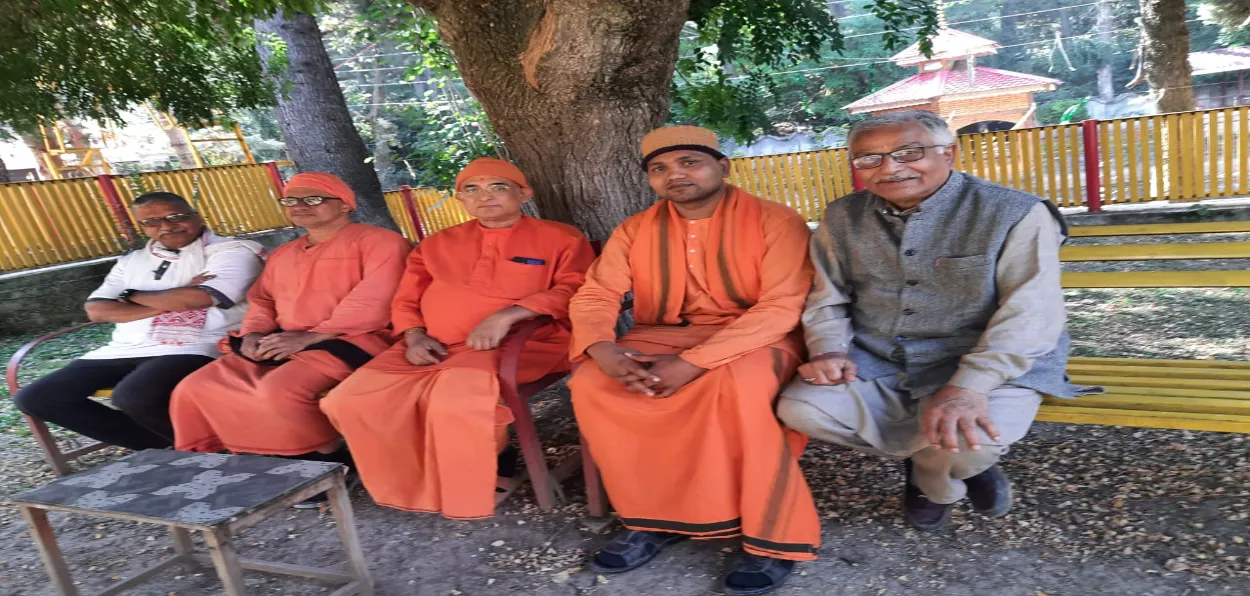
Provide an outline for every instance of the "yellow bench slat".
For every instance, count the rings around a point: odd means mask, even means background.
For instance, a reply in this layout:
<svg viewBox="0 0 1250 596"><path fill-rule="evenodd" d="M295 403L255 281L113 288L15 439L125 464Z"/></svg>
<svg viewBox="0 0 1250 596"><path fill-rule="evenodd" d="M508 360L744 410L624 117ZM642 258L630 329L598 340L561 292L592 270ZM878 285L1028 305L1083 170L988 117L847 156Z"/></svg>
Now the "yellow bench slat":
<svg viewBox="0 0 1250 596"><path fill-rule="evenodd" d="M1121 272L1063 272L1061 281L1062 287L1069 289L1084 288L1154 288L1177 287L1250 287L1250 270L1209 270L1205 271L1143 271Z"/></svg>
<svg viewBox="0 0 1250 596"><path fill-rule="evenodd" d="M1180 259L1225 259L1250 258L1250 242L1201 242L1195 243L1128 244L1122 245L1074 246L1062 247L1059 260L1066 262L1099 261L1167 260Z"/></svg>
<svg viewBox="0 0 1250 596"><path fill-rule="evenodd" d="M1102 385L1107 394L1123 394L1204 398L1233 399L1250 400L1250 390L1241 391L1233 390L1201 389L1166 387L1154 387L1146 386L1128 387L1113 385Z"/></svg>
<svg viewBox="0 0 1250 596"><path fill-rule="evenodd" d="M1069 359L1069 365L1079 364L1084 365L1090 364L1138 366L1197 368L1236 369L1243 369L1250 370L1250 361L1204 360L1160 359L1132 358L1078 357L1073 357Z"/></svg>
<svg viewBox="0 0 1250 596"><path fill-rule="evenodd" d="M1124 394L1085 395L1072 400L1047 398L1046 404L1066 407L1099 408L1122 410L1137 410L1161 412L1184 412L1237 415L1250 416L1250 400L1232 399L1221 399Z"/></svg>
<svg viewBox="0 0 1250 596"><path fill-rule="evenodd" d="M1154 428L1246 433L1250 433L1250 416L1173 412L1130 411L1100 408L1085 408L1044 404L1039 411L1036 420L1044 422L1107 425Z"/></svg>
<svg viewBox="0 0 1250 596"><path fill-rule="evenodd" d="M91 397L106 398L112 398L113 389L104 389L95 392Z"/></svg>
<svg viewBox="0 0 1250 596"><path fill-rule="evenodd" d="M1183 223L1110 225L1071 226L1068 233L1072 237L1091 237L1137 235L1189 234L1202 233L1225 233L1250 232L1250 221L1223 221L1219 222Z"/></svg>
<svg viewBox="0 0 1250 596"><path fill-rule="evenodd" d="M1166 367L1132 366L1122 366L1091 364L1069 363L1068 370L1070 375L1094 375L1148 377L1235 380L1246 381L1246 386L1250 388L1250 370L1234 369L1218 369Z"/></svg>
<svg viewBox="0 0 1250 596"><path fill-rule="evenodd" d="M1072 382L1081 385L1092 385L1126 387L1146 387L1192 389L1209 389L1238 391L1247 389L1247 382L1238 380L1210 379L1184 379L1153 377L1148 378L1094 375L1072 375Z"/></svg>

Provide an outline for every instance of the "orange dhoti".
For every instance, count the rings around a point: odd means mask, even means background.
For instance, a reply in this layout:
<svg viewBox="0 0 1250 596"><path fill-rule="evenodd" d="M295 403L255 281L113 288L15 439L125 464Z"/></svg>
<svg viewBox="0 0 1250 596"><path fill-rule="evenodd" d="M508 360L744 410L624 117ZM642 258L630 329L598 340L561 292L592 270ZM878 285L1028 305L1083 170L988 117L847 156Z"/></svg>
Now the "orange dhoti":
<svg viewBox="0 0 1250 596"><path fill-rule="evenodd" d="M171 415L175 428L175 448L179 450L205 452L228 450L234 452L277 455L301 455L332 446L339 440L339 434L320 410L318 403L322 395L352 373L354 369L327 351L310 350L297 353L281 365L258 364L235 354L228 354L190 375L179 384L171 398ZM368 346L367 352L374 353L385 347L386 341L382 336L366 336L352 341L359 346Z"/></svg>
<svg viewBox="0 0 1250 596"><path fill-rule="evenodd" d="M366 489L378 504L410 511L435 512L454 519L480 519L494 514L498 451L508 443L507 427L514 419L508 408L502 405L498 374L501 350L472 351L461 344L449 347L449 356L440 364L417 367L407 361L402 341L348 378L323 400L320 407L346 439ZM525 383L568 369L568 332L554 325L537 332L524 348L518 368L518 383Z"/></svg>
<svg viewBox="0 0 1250 596"><path fill-rule="evenodd" d="M782 384L790 379L799 364L796 343L789 340L747 353L729 363L712 369L665 400L628 391L620 382L604 374L591 358L581 364L569 382L578 424L601 471L606 490L624 525L630 529L671 532L709 539L742 536L745 550L754 554L792 560L813 560L821 529L813 500L797 461L807 438L778 424L772 406ZM703 342L724 326L716 325L639 326L617 343L649 354L678 354Z"/></svg>

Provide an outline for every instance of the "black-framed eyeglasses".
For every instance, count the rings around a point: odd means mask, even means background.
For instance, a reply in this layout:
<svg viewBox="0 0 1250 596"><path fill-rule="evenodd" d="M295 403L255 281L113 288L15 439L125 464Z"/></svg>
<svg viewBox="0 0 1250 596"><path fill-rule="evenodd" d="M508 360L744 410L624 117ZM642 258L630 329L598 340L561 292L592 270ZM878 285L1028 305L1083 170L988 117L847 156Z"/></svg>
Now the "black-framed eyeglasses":
<svg viewBox="0 0 1250 596"><path fill-rule="evenodd" d="M307 197L287 197L279 198L278 201L282 206L289 207L293 207L301 203L307 206L317 206L329 200L339 200L335 197L309 196Z"/></svg>
<svg viewBox="0 0 1250 596"><path fill-rule="evenodd" d="M905 163L914 162L924 158L926 149L940 149L944 150L952 145L925 145L907 147L886 153L863 154L853 158L851 162L853 168L859 170L874 169L881 166L887 156L897 163Z"/></svg>
<svg viewBox="0 0 1250 596"><path fill-rule="evenodd" d="M192 219L196 213L192 212L190 213L177 213L159 217L146 218L137 222L143 227L147 227L152 228L160 226L163 222L167 222L173 224L183 223Z"/></svg>

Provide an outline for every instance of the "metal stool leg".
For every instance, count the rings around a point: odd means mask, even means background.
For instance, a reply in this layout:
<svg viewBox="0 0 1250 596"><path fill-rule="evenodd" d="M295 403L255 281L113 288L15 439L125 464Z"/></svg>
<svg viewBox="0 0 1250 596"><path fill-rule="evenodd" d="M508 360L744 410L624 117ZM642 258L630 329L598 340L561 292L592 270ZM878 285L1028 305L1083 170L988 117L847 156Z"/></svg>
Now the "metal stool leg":
<svg viewBox="0 0 1250 596"><path fill-rule="evenodd" d="M364 554L359 541L355 525L354 513L352 509L342 473L336 476L333 486L328 491L329 504L337 525L340 536L348 556L348 564L352 574L357 580L359 584L357 592L360 596L374 596L373 583Z"/></svg>
<svg viewBox="0 0 1250 596"><path fill-rule="evenodd" d="M32 507L22 506L20 510L29 527L33 538L52 582L60 596L77 596L78 593L69 574L68 567L60 550L53 530L48 521L45 510Z"/></svg>

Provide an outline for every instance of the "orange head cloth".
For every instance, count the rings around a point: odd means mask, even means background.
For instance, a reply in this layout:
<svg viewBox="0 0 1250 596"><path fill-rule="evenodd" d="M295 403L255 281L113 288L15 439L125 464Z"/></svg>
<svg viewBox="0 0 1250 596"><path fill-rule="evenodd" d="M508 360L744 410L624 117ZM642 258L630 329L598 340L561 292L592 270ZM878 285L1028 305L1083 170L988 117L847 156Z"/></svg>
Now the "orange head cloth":
<svg viewBox="0 0 1250 596"><path fill-rule="evenodd" d="M718 138L714 132L704 128L693 126L678 125L658 128L645 135L641 142L642 164L644 169L651 159L665 152L677 150L694 150L709 154L718 159L722 159L726 157L720 150Z"/></svg>
<svg viewBox="0 0 1250 596"><path fill-rule="evenodd" d="M479 176L493 176L506 179L513 182L522 188L529 188L528 183L525 176L518 167L509 162L494 158L484 157L473 160L458 174L455 180L455 190L459 192L464 181L470 177Z"/></svg>
<svg viewBox="0 0 1250 596"><path fill-rule="evenodd" d="M284 187L284 194L297 190L318 193L318 195L333 198L338 198L346 202L354 211L357 206L355 194L349 186L340 178L336 175L324 172L306 172L293 175Z"/></svg>

